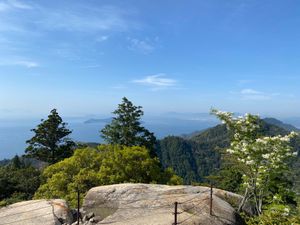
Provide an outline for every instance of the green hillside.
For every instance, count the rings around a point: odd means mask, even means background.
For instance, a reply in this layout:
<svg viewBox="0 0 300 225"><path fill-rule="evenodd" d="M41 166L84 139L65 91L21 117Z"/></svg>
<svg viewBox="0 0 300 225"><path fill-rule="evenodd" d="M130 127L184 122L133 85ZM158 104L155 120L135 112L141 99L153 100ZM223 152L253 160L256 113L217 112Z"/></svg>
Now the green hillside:
<svg viewBox="0 0 300 225"><path fill-rule="evenodd" d="M221 150L227 148L230 143L230 134L225 125L218 125L214 127L203 131L187 139L182 137L172 136L167 137L159 141L157 153L163 166L173 168L176 173L183 178L185 183L189 184L193 182L203 182L205 177L217 171L220 167L222 163L222 159ZM289 133L289 131L279 126L268 123L261 119L261 132L266 136L284 135ZM300 152L300 139L299 137L291 141L296 151Z"/></svg>

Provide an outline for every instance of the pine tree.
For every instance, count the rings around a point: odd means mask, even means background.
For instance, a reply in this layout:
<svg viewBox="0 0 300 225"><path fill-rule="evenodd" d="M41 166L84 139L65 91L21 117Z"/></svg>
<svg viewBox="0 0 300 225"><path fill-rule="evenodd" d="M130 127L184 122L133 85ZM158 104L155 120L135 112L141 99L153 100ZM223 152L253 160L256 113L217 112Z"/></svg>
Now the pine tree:
<svg viewBox="0 0 300 225"><path fill-rule="evenodd" d="M156 139L154 134L142 126L140 120L144 113L141 106L136 106L130 101L125 97L122 98L122 103L118 105L118 108L112 113L116 115L113 119L111 123L105 126L101 131L102 135L101 135L107 143L112 144L117 144L127 146L143 146L147 148L152 156L155 156L154 147L155 149Z"/></svg>
<svg viewBox="0 0 300 225"><path fill-rule="evenodd" d="M66 128L66 123L62 121L62 119L58 114L56 109L52 109L50 114L47 120L42 119L40 124L36 128L31 130L36 134L29 140L25 142L30 145L25 150L28 157L32 157L42 161L48 162L52 164L59 161L72 155L75 144L68 136L72 131Z"/></svg>

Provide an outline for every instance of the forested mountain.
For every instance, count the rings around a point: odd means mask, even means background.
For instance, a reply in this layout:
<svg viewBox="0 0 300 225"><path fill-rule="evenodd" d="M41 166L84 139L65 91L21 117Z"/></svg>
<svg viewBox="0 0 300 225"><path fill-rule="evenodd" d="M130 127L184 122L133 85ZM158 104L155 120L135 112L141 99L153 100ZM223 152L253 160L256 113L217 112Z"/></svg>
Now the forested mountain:
<svg viewBox="0 0 300 225"><path fill-rule="evenodd" d="M284 129L288 131L300 131L299 129L294 126L290 124L283 123L283 122L274 118L264 118L264 121L270 124L275 125Z"/></svg>
<svg viewBox="0 0 300 225"><path fill-rule="evenodd" d="M31 166L37 169L41 169L47 166L48 164L48 163L32 158L27 158L23 156L20 156L20 161L21 159L23 163L27 166ZM3 159L5 160L0 160L0 166L4 166L9 165L12 161L12 159Z"/></svg>
<svg viewBox="0 0 300 225"><path fill-rule="evenodd" d="M157 153L163 166L173 168L176 174L182 177L187 184L194 182L203 182L205 177L217 171L221 165L221 151L230 145L230 134L225 125L218 125L214 127L203 131L188 138L174 136L170 136L160 140L158 144ZM285 135L289 133L289 130L283 128L269 123L261 119L260 123L261 127L261 132L266 136ZM292 144L296 151L300 152L300 138L298 137L294 140L292 140Z"/></svg>
<svg viewBox="0 0 300 225"><path fill-rule="evenodd" d="M8 159L2 159L4 160L0 160L0 166L4 166L9 164L10 162L10 160Z"/></svg>

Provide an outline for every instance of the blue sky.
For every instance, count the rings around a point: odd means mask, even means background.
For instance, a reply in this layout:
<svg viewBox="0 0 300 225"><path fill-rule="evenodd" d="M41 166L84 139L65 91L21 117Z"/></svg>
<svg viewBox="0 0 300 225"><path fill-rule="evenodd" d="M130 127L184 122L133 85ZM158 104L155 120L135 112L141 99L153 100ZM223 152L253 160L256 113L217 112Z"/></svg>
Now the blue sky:
<svg viewBox="0 0 300 225"><path fill-rule="evenodd" d="M91 114L105 115L112 111L124 96L144 107L144 111L149 114L157 114L171 111L184 112L208 112L211 107L237 112L249 112L283 117L300 115L300 28L300 1L254 0L205 0L112 0L52 1L0 0L0 118L45 117L52 108L58 108L59 112L65 116L81 116Z"/></svg>

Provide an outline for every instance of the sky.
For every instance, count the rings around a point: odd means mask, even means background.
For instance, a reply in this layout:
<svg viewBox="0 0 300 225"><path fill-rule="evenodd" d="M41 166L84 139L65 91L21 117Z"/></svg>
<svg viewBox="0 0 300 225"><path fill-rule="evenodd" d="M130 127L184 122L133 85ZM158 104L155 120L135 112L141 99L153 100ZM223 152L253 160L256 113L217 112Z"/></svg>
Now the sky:
<svg viewBox="0 0 300 225"><path fill-rule="evenodd" d="M283 117L300 116L300 110L300 2L296 0L227 0L106 0L49 1L43 0L0 0L0 119L15 118L45 117L53 107L65 116L83 116L93 114L105 115L113 111L124 95L136 105L141 105L147 114L156 114L168 112L208 112L212 107L227 111L256 113Z"/></svg>

